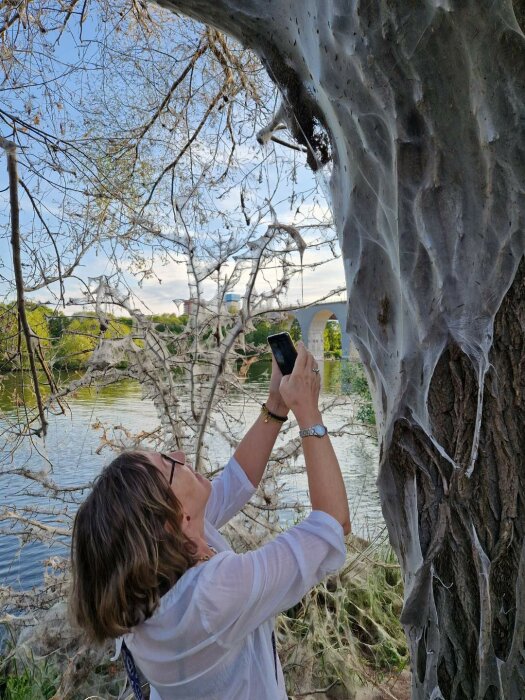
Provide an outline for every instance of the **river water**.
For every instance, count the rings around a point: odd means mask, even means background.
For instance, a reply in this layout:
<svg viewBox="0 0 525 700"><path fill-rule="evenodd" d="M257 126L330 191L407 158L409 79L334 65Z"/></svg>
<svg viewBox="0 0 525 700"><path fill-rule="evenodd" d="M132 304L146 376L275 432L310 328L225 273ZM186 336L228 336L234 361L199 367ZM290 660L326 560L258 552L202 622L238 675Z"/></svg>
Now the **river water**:
<svg viewBox="0 0 525 700"><path fill-rule="evenodd" d="M51 477L55 483L65 486L88 483L114 455L108 450L98 453L103 426L109 429L108 436L119 432L121 425L135 433L153 429L159 422L152 402L141 398L141 388L130 380L99 390L82 389L68 400L69 411L64 415L51 417L46 444L37 441L31 450L26 444L16 451L11 467L29 466L34 471L46 466L46 456L53 466ZM341 465L348 493L354 533L367 538L377 536L384 528L375 482L377 474L378 448L372 431L364 431L357 426L346 431L344 435L333 437L334 446ZM0 526L0 585L10 585L19 589L27 589L42 584L45 562L55 555L67 556L67 537L60 538L51 546L38 542L25 543L15 532L21 528L2 522ZM4 474L0 478L0 508L38 509L40 521L51 524L64 520L66 526L69 516L62 514L66 507L21 477ZM267 393L269 374L269 363L260 362L252 367L246 380L253 398L248 401L242 392L228 395L228 413L235 418L235 433L241 438L244 431L256 418ZM326 360L322 365L322 401L330 401L344 394L342 378L343 362ZM284 500L308 503L305 473L295 473L282 478L282 496ZM353 414L358 406L357 397L347 396L345 402L331 410L324 419L330 429L335 430ZM233 451L229 444L217 434L209 441L213 448L209 453L212 463L218 465L226 463ZM20 384L20 377L10 377L4 383L0 404L7 418L14 413L13 390ZM284 509L282 519L286 522L290 514Z"/></svg>

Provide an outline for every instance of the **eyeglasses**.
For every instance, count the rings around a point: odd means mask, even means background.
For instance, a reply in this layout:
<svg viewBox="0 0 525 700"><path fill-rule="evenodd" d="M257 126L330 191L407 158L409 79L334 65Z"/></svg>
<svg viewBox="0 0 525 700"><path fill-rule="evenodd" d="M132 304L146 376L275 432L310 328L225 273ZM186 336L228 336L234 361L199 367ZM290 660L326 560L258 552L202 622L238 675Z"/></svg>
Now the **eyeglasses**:
<svg viewBox="0 0 525 700"><path fill-rule="evenodd" d="M171 465L171 471L169 480L169 484L171 487L172 483L174 474L175 467L178 463L178 465L183 465L186 463L185 462L178 460L175 459L171 457L165 453L160 453L160 455L163 459L168 461Z"/></svg>

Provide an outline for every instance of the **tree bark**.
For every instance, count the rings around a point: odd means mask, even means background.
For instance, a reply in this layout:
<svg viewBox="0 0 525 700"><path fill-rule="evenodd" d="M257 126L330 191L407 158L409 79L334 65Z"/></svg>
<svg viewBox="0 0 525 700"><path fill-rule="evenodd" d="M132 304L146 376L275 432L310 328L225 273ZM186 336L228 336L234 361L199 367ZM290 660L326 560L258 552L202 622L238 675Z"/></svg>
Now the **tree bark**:
<svg viewBox="0 0 525 700"><path fill-rule="evenodd" d="M445 698L472 699L524 698L525 689L525 667L522 653L525 636L525 430L525 334L525 262L522 258L517 275L496 316L489 371L486 376L479 454L471 477L466 476L476 416L477 377L468 358L454 342L443 351L435 370L429 391L429 408L435 439L456 462L456 469L441 455L420 428L412 428L402 418L396 422L392 443L383 461L380 482L386 514L396 521L393 540L402 561L410 558L411 536L410 517L417 517L417 529L423 562L415 575L402 617L411 644L415 697L427 698L429 673ZM399 505L407 502L407 496L417 502L417 512Z"/></svg>
<svg viewBox="0 0 525 700"><path fill-rule="evenodd" d="M400 0L162 0L161 4L217 26L256 51L282 93L287 122L298 142L308 149L308 164L318 171L331 162L330 183L334 217L341 241L348 291L348 329L367 371L374 400L380 444L379 489L390 537L402 565L406 599L402 618L411 648L414 698L457 700L518 700L525 696L524 637L525 622L524 489L524 424L525 126L525 39L519 23L525 20L524 0L421 0L415 4Z"/></svg>

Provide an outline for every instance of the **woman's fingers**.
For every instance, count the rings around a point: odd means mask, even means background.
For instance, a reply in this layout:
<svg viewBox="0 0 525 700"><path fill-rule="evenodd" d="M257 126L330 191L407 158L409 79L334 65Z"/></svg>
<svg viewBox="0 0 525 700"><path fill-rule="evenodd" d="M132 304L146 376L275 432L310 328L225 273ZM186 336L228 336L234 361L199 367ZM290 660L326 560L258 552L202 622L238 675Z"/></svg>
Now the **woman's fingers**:
<svg viewBox="0 0 525 700"><path fill-rule="evenodd" d="M290 375L283 377L280 384L280 389L281 395L289 408L295 413L299 410L307 412L317 408L320 390L320 373L316 371L317 367L317 362L310 351L309 353L303 342L297 343L297 350L298 354L293 371Z"/></svg>
<svg viewBox="0 0 525 700"><path fill-rule="evenodd" d="M285 375L281 377L279 389L282 393L282 390L286 388L290 380L290 375Z"/></svg>
<svg viewBox="0 0 525 700"><path fill-rule="evenodd" d="M279 391L279 387L282 376L282 374L274 357L272 353L272 368L269 388L270 392L275 392Z"/></svg>
<svg viewBox="0 0 525 700"><path fill-rule="evenodd" d="M312 353L310 351L306 350L306 360L304 368L307 373L312 372L313 372L313 370L317 368L317 362L314 357Z"/></svg>
<svg viewBox="0 0 525 700"><path fill-rule="evenodd" d="M283 376L275 358L272 352L272 375L280 376L279 377L279 378Z"/></svg>
<svg viewBox="0 0 525 700"><path fill-rule="evenodd" d="M297 356L292 374L297 373L305 369L308 359L308 351L302 340L297 342Z"/></svg>
<svg viewBox="0 0 525 700"><path fill-rule="evenodd" d="M310 372L316 365L315 359L312 354L312 353L308 352L308 358L307 362L306 367Z"/></svg>
<svg viewBox="0 0 525 700"><path fill-rule="evenodd" d="M293 377L303 373L307 376L309 372L312 372L314 368L317 368L317 363L311 352L306 347L302 341L299 341L297 345L297 357L292 374Z"/></svg>

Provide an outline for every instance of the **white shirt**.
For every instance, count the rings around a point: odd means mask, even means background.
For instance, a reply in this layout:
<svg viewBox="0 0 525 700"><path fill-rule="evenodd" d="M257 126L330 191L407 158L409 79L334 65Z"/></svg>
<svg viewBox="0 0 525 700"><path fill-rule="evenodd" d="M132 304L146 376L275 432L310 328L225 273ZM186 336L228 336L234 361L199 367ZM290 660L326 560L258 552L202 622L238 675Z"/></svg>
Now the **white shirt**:
<svg viewBox="0 0 525 700"><path fill-rule="evenodd" d="M274 655L272 636L275 616L298 602L304 594L328 574L340 568L346 559L342 526L331 516L321 511L313 511L305 520L256 550L237 555L217 530L235 515L253 495L255 489L238 463L232 458L221 474L212 481L212 489L206 510L205 533L208 543L219 552L208 561L189 569L161 599L158 608L150 618L133 629L124 639L137 664L151 685L151 700L287 700L280 662Z"/></svg>

